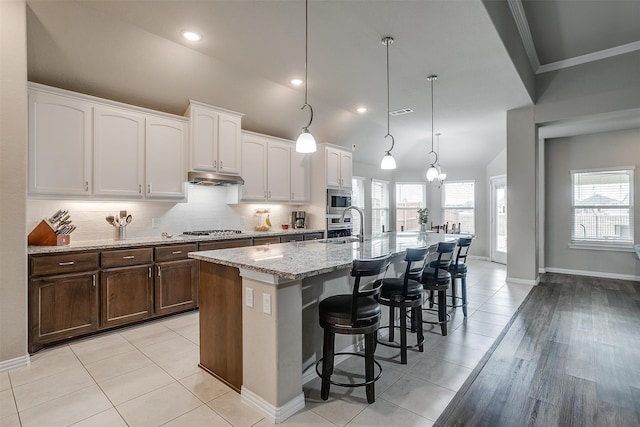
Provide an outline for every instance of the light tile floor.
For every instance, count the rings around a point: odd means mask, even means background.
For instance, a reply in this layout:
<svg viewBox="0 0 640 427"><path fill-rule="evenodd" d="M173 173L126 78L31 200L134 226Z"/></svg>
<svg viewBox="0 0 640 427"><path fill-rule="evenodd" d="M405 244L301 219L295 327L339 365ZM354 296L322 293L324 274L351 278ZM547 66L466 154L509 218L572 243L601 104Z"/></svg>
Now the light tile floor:
<svg viewBox="0 0 640 427"><path fill-rule="evenodd" d="M30 366L0 374L0 427L108 426L260 426L272 423L242 403L239 394L198 368L198 312L193 312L73 342L33 354ZM285 422L289 425L340 426L431 426L484 355L530 290L528 286L505 284L505 267L498 264L471 259L467 281L470 316L465 320L460 309L452 312L448 336L442 338L438 328L426 331L425 352L410 351L408 365L400 365L398 350L379 346L376 355L383 367L383 376L376 384L376 403L368 405L363 388L332 387L328 402L320 399L320 383L317 378L305 385L306 408ZM362 359L354 358L343 362L335 370L362 372Z"/></svg>

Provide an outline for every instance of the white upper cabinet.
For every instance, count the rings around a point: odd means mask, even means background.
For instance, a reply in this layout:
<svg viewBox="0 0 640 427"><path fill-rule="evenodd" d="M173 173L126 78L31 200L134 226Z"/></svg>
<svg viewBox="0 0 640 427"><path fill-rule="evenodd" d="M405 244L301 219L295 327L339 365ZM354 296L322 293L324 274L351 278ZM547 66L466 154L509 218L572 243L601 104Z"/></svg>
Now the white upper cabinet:
<svg viewBox="0 0 640 427"><path fill-rule="evenodd" d="M186 114L190 118L190 125L191 157L190 161L191 171L218 172L228 174L239 174L241 166L241 120L242 114L210 106L192 100Z"/></svg>
<svg viewBox="0 0 640 427"><path fill-rule="evenodd" d="M299 159L293 155L293 143L286 140L250 132L243 132L242 139L242 176L245 182L240 188L240 201L285 202L309 200L309 186L308 161L303 158ZM300 189L296 199L291 188ZM296 158L295 169L292 158ZM301 172L299 168L306 168ZM301 181L294 184L294 180Z"/></svg>
<svg viewBox="0 0 640 427"><path fill-rule="evenodd" d="M332 147L325 147L326 180L327 187L340 188L351 188L352 174L352 153Z"/></svg>
<svg viewBox="0 0 640 427"><path fill-rule="evenodd" d="M145 195L149 198L159 198L163 199L172 198L182 199L186 194L186 168L185 156L187 145L187 126L185 121L160 117L148 116L146 120L146 164L146 190Z"/></svg>
<svg viewBox="0 0 640 427"><path fill-rule="evenodd" d="M145 137L145 117L140 114L119 108L97 106L93 112L94 123L93 192L94 196L138 198L143 198L145 155L144 149Z"/></svg>
<svg viewBox="0 0 640 427"><path fill-rule="evenodd" d="M245 182L240 188L241 194L241 200L248 200L263 201L267 199L267 149L268 143L266 139L256 135L245 133L242 138L242 148L241 152L242 164L242 176Z"/></svg>
<svg viewBox="0 0 640 427"><path fill-rule="evenodd" d="M28 125L29 165L29 193L35 195L59 195L89 197L91 185L91 104L71 97L33 90L29 90L28 101L29 114Z"/></svg>
<svg viewBox="0 0 640 427"><path fill-rule="evenodd" d="M290 158L291 144L277 141L268 141L267 168L267 200L274 201L286 202L290 201Z"/></svg>
<svg viewBox="0 0 640 427"><path fill-rule="evenodd" d="M294 202L309 202L311 197L310 182L311 173L310 172L310 156L313 154L307 154L297 153L293 147L291 150L291 201Z"/></svg>
<svg viewBox="0 0 640 427"><path fill-rule="evenodd" d="M55 197L63 196L92 198L97 200L144 199L186 201L186 194L188 135L187 118L176 116L29 82L29 195Z"/></svg>

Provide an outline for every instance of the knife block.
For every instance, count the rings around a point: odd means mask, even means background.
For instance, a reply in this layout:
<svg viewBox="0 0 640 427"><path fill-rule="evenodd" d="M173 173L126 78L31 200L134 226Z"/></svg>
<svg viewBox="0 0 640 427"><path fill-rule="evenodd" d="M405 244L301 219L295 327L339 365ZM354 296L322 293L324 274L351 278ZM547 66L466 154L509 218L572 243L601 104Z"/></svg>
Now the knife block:
<svg viewBox="0 0 640 427"><path fill-rule="evenodd" d="M57 246L68 245L70 242L70 234L56 235L55 231L47 221L44 219L28 234L28 245Z"/></svg>

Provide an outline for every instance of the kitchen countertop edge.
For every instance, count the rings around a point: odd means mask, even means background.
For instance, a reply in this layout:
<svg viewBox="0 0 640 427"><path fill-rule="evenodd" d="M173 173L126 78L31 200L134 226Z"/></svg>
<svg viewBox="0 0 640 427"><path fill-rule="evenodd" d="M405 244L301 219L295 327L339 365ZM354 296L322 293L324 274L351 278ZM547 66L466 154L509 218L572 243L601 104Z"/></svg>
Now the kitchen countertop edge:
<svg viewBox="0 0 640 427"><path fill-rule="evenodd" d="M166 238L159 236L140 237L117 241L110 239L80 241L76 242L72 241L69 245L53 246L41 246L29 245L27 248L27 255L73 252L79 251L112 249L164 245L217 241L242 239L258 237L277 237L295 234L324 233L325 229L293 229L295 230L263 231L244 231L239 234L223 236L186 236L178 235L171 238Z"/></svg>

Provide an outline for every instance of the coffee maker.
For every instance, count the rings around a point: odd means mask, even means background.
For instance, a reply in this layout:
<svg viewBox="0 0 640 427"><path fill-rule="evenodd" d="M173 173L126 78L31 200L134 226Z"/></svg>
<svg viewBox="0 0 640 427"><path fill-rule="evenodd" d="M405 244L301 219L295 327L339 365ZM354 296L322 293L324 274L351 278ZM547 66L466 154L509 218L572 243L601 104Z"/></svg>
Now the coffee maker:
<svg viewBox="0 0 640 427"><path fill-rule="evenodd" d="M292 211L291 217L292 227L292 228L297 229L302 229L306 228L306 212L304 211Z"/></svg>

